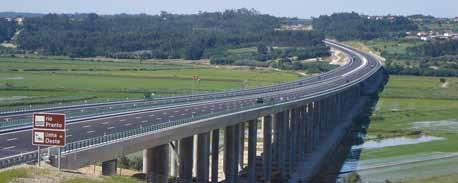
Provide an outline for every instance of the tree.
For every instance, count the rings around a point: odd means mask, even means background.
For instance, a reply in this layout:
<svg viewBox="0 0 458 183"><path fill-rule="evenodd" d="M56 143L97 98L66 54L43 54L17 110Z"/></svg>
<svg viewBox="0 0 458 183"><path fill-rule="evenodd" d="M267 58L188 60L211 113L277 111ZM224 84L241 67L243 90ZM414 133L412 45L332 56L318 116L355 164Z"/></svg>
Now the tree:
<svg viewBox="0 0 458 183"><path fill-rule="evenodd" d="M348 40L355 39L368 40L378 38L396 38L403 37L406 31L413 31L418 30L418 26L406 17L398 16L392 16L388 18L377 19L366 16L360 15L354 12L349 13L336 13L329 16L327 15L321 16L313 19L313 27L317 30L323 32L329 37L333 37L339 40Z"/></svg>
<svg viewBox="0 0 458 183"><path fill-rule="evenodd" d="M9 41L15 33L16 31L17 26L15 22L13 21L9 21L3 18L0 18L0 43L4 42L5 41Z"/></svg>
<svg viewBox="0 0 458 183"><path fill-rule="evenodd" d="M446 83L446 79L444 78L440 78L440 82L442 83Z"/></svg>
<svg viewBox="0 0 458 183"><path fill-rule="evenodd" d="M268 53L268 49L267 46L263 45L265 44L261 44L257 46L257 50L258 54L267 54Z"/></svg>

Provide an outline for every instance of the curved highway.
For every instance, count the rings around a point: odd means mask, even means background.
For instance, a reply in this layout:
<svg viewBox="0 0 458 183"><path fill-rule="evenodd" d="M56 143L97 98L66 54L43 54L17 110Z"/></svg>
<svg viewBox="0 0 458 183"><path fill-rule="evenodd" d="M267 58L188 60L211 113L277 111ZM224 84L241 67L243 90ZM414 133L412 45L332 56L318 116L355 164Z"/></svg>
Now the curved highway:
<svg viewBox="0 0 458 183"><path fill-rule="evenodd" d="M242 106L252 106L256 104L258 99L262 98L265 103L282 103L288 101L301 99L318 97L324 93L337 92L343 89L357 84L363 80L368 78L382 67L380 62L370 55L357 51L349 47L330 41L325 41L327 45L340 49L352 58L349 63L334 70L320 75L296 81L270 86L252 89L213 93L194 96L185 96L172 98L147 101L141 100L128 103L103 104L91 106L80 106L51 110L54 112L61 112L70 113L71 111L92 110L97 110L108 107L146 104L147 108L142 110L138 110L107 116L99 116L95 118L76 121L68 125L67 130L67 143L74 142L124 131L182 119L186 119L196 116L211 114L215 112L240 108ZM0 159L17 155L22 153L33 152L37 148L31 144L31 129L25 129L0 134ZM157 105L158 100L173 100L173 102L160 106ZM31 115L30 114L14 114L3 118L10 118Z"/></svg>

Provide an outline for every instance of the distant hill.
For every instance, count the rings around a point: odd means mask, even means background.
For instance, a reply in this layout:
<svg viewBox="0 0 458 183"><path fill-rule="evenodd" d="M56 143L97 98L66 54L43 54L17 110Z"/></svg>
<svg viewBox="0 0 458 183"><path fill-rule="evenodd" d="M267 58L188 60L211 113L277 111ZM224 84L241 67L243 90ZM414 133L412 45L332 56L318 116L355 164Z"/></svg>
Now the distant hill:
<svg viewBox="0 0 458 183"><path fill-rule="evenodd" d="M0 18L6 18L23 17L37 17L45 15L45 14L38 13L34 13L18 12L0 12Z"/></svg>

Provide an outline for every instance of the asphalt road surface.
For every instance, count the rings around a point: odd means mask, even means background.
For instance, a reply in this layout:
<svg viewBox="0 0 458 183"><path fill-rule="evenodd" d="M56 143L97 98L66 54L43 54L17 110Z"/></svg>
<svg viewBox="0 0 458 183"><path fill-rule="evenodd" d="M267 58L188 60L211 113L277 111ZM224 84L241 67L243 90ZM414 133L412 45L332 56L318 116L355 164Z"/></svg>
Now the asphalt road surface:
<svg viewBox="0 0 458 183"><path fill-rule="evenodd" d="M355 58L352 62L333 71L319 76L306 79L288 84L261 88L250 90L253 94L249 94L241 92L232 92L232 94L221 94L226 97L216 98L209 95L204 97L204 99L185 105L176 105L173 107L158 109L130 114L82 121L73 123L67 125L67 142L73 142L86 139L124 131L131 129L178 120L211 113L223 110L240 108L241 105L251 105L255 104L258 98L263 98L265 102L272 100L276 102L281 102L288 99L301 98L329 89L334 89L347 83L352 80L356 80L372 70L374 66L380 63L373 58L361 59L356 55L364 53L356 53L342 50ZM32 144L32 133L30 129L0 134L0 158L7 157L37 150ZM56 112L66 112L79 109L64 109ZM95 109L100 108L100 106L96 106L90 109ZM117 104L121 106L127 104ZM89 108L84 109L89 111ZM30 117L32 115L26 114Z"/></svg>

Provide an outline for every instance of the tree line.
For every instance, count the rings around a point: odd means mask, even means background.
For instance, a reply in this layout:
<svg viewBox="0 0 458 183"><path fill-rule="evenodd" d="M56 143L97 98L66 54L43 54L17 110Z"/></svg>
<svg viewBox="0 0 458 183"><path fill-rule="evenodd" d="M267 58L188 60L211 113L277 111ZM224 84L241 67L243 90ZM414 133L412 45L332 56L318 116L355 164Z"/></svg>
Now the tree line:
<svg viewBox="0 0 458 183"><path fill-rule="evenodd" d="M221 50L229 48L238 48L262 45L296 47L308 47L323 46L324 35L316 31L307 32L289 31L274 31L275 28L280 27L284 19L262 14L254 10L243 9L227 10L223 12L202 12L198 14L186 15L172 14L164 12L158 15L148 15L144 14L134 15L123 14L115 15L80 14L50 14L39 17L29 17L25 19L23 30L18 39L19 49L36 52L46 55L64 55L72 57L84 57L103 56L115 58L131 58L144 59L155 58L168 59L183 58L192 60L204 58L209 58L214 54L221 54Z"/></svg>
<svg viewBox="0 0 458 183"><path fill-rule="evenodd" d="M389 60L403 60L402 64L391 61L387 61L385 68L392 74L410 75L433 76L441 76L445 77L452 76L458 76L458 40L443 40L441 41L429 41L416 46L408 47L405 53L389 53L385 51L381 51L381 55Z"/></svg>
<svg viewBox="0 0 458 183"><path fill-rule="evenodd" d="M446 41L431 41L421 45L413 47L408 48L408 51L414 55L415 56L432 57L436 57L450 55L458 55L458 40L448 40Z"/></svg>
<svg viewBox="0 0 458 183"><path fill-rule="evenodd" d="M351 40L368 40L378 38L388 38L386 39L404 37L406 31L413 31L418 30L418 26L406 17L400 16L392 16L380 18L372 18L368 16L360 15L354 12L349 13L337 13L330 15L323 15L313 19L312 25L314 29L323 32L328 36L342 41Z"/></svg>
<svg viewBox="0 0 458 183"><path fill-rule="evenodd" d="M8 21L8 20L4 18L0 18L0 43L5 42L3 41L8 41L12 38L16 31L16 23L13 21Z"/></svg>

